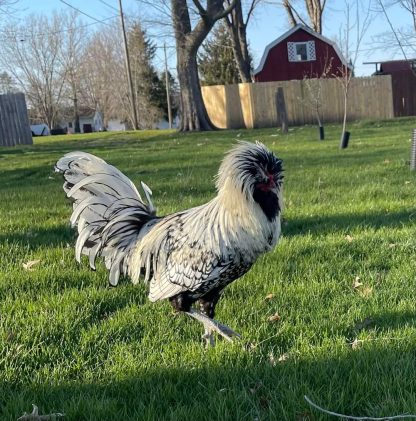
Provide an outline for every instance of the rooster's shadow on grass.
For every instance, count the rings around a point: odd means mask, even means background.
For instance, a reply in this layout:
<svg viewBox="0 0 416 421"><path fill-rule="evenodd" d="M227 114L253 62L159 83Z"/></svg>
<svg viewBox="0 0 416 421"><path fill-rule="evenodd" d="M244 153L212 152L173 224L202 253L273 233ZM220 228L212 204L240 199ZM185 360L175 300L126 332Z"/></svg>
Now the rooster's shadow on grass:
<svg viewBox="0 0 416 421"><path fill-rule="evenodd" d="M337 232L346 233L356 230L357 228L368 229L379 229L384 227L388 227L392 228L416 224L416 210L412 209L407 211L391 212L377 212L357 214L352 214L316 215L308 217L298 218L290 218L283 221L283 234L286 236L295 236L305 234L315 234L324 235Z"/></svg>
<svg viewBox="0 0 416 421"><path fill-rule="evenodd" d="M379 335L386 336L390 338L394 336L394 330L400 330L407 327L414 328L416 327L416 313L411 311L384 311L384 312L370 315L362 320L357 321L353 327L351 328L346 336L355 337L360 331L367 331L376 330Z"/></svg>
<svg viewBox="0 0 416 421"><path fill-rule="evenodd" d="M135 369L118 367L119 373L104 377L82 376L73 381L65 379L51 383L20 379L18 387L4 380L0 382L0 387L3 392L0 414L2 421L15 420L35 402L43 413L64 412L68 421L99 419L110 421L115 420L165 420L193 419L219 421L241 419L259 419L276 420L280 419L327 420L325 416L311 408L304 399L305 394L319 405L329 410L359 416L390 416L405 412L415 414L414 400L407 399L414 391L414 370L407 370L414 366L414 353L394 346L389 347L373 342L355 351L328 356L322 354L313 358L301 354L277 364L268 362L271 349L263 349L259 355L248 358L230 356L223 361L209 358L202 366L175 367L175 363L171 362L169 367L156 364L152 367L141 368L139 363ZM404 389L408 394L387 392ZM178 338L178 346L184 347L186 343L179 343L183 338ZM162 354L164 350L153 350Z"/></svg>
<svg viewBox="0 0 416 421"><path fill-rule="evenodd" d="M0 158L16 155L21 155L37 153L57 153L62 154L77 150L99 149L103 151L108 150L119 149L121 141L124 146L137 146L138 143L142 144L153 143L159 141L165 141L179 135L175 132L171 134L162 133L149 136L145 138L140 138L140 133L135 137L134 133L128 133L127 138L125 132L114 132L113 136L103 136L102 138L94 136L90 138L84 137L78 140L74 139L64 139L66 138L54 139L51 142L39 144L18 146L19 147L3 148L0 149Z"/></svg>
<svg viewBox="0 0 416 421"><path fill-rule="evenodd" d="M55 247L61 247L74 246L76 237L75 232L69 225L62 224L58 226L45 228L34 227L22 232L14 232L6 234L0 234L0 243L16 244L20 247L27 248L31 251L44 247L54 248Z"/></svg>

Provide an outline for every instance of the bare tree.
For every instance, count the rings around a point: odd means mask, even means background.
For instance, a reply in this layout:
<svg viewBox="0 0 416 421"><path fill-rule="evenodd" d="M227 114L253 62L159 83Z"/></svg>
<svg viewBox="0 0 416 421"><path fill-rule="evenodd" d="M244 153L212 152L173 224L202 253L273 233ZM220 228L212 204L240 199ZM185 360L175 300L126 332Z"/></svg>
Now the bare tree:
<svg viewBox="0 0 416 421"><path fill-rule="evenodd" d="M17 10L15 6L17 6L18 2L18 0L0 0L0 23L3 18L7 17L8 18L12 17L16 14Z"/></svg>
<svg viewBox="0 0 416 421"><path fill-rule="evenodd" d="M306 75L303 79L303 84L305 88L303 97L298 99L307 107L311 109L315 116L319 129L320 140L324 140L324 131L323 122L321 114L321 110L323 102L322 94L323 82L326 78L331 77L333 66L333 57L329 58L326 56L323 69L320 75L314 74Z"/></svg>
<svg viewBox="0 0 416 421"><path fill-rule="evenodd" d="M61 48L63 26L67 15L59 15L55 13L50 19L44 16L29 16L20 27L10 26L5 28L6 35L2 43L2 53L0 57L0 62L2 66L13 78L26 95L29 103L33 109L37 110L39 117L52 128L57 124L59 108L63 100L64 87L66 74L59 56Z"/></svg>
<svg viewBox="0 0 416 421"><path fill-rule="evenodd" d="M247 34L247 27L255 9L263 0L252 0L248 2L247 11L244 18L242 0L236 0L235 7L224 19L232 39L232 45L234 57L239 71L241 81L245 83L251 82L251 58L248 47ZM224 0L229 8L231 4L231 0Z"/></svg>
<svg viewBox="0 0 416 421"><path fill-rule="evenodd" d="M302 0L303 5L298 5L296 0L283 0L282 4L286 11L288 15L289 23L293 26L299 23L310 27L316 32L320 34L322 33L322 19L324 11L326 4L326 0ZM305 18L305 11L307 16Z"/></svg>
<svg viewBox="0 0 416 421"><path fill-rule="evenodd" d="M356 0L352 3L347 0L345 0L345 26L341 28L340 43L341 49L347 61L342 64L341 72L341 76L337 76L338 81L340 82L343 90L344 104L344 110L342 126L342 130L340 144L340 148L346 147L348 143L349 133L346 129L348 110L348 98L350 85L353 75L353 71L358 55L360 46L364 36L368 29L372 19L371 8L371 0L367 0L367 4L363 4ZM351 15L355 13L355 19L352 23ZM354 42L351 38L355 38Z"/></svg>
<svg viewBox="0 0 416 421"><path fill-rule="evenodd" d="M373 38L377 49L387 50L385 49L394 50L399 49L401 54L405 60L409 59L408 55L414 55L416 51L416 0L391 0L389 1L377 0L374 5L379 7L376 10L383 14L389 26L390 30L374 37ZM394 7L399 7L407 12L407 18L411 18L412 24L397 28L394 27L389 15L390 14L389 10ZM405 22L405 17L403 14L403 19Z"/></svg>
<svg viewBox="0 0 416 421"><path fill-rule="evenodd" d="M411 14L413 24L413 28L416 32L416 0L397 0L393 3L399 5L404 9Z"/></svg>
<svg viewBox="0 0 416 421"><path fill-rule="evenodd" d="M204 8L199 0L192 0L197 18L196 23L193 28L191 22L190 11L186 0L171 0L171 11L177 50L177 69L180 88L181 122L180 127L180 131L210 130L214 128L208 116L203 100L199 80L197 62L197 51L217 20L224 18L232 9L236 5L234 0L224 9L223 0L207 0Z"/></svg>
<svg viewBox="0 0 416 421"><path fill-rule="evenodd" d="M125 121L129 120L131 108L128 98L126 75L124 69L124 64L121 35L116 25L109 30L103 31L97 31L91 35L85 53L81 66L80 97L81 103L93 110L100 110L104 118L104 125L108 125L108 120L112 118L117 118L121 121Z"/></svg>
<svg viewBox="0 0 416 421"><path fill-rule="evenodd" d="M88 41L88 34L86 28L82 24L79 18L79 14L75 11L71 11L67 16L63 23L62 36L60 47L59 58L65 75L66 99L73 103L74 133L80 133L80 126L78 106L78 102L80 89L81 73L82 68L81 64L84 58L86 50L86 46Z"/></svg>

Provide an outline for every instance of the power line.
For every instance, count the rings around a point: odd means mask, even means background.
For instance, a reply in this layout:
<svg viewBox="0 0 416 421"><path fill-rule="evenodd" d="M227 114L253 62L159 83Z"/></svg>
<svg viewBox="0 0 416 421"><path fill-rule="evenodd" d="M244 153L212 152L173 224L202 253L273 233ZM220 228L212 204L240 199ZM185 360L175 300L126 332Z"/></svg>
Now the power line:
<svg viewBox="0 0 416 421"><path fill-rule="evenodd" d="M402 45L399 38L398 37L396 31L395 31L391 21L386 11L383 2L382 4L382 0L378 0L386 19L395 37L403 55L406 61L407 59L408 61L406 54Z"/></svg>
<svg viewBox="0 0 416 421"><path fill-rule="evenodd" d="M109 4L103 0L100 0L98 1L110 8L117 12L118 12L118 9Z"/></svg>
<svg viewBox="0 0 416 421"><path fill-rule="evenodd" d="M80 13L80 14L84 15L93 20L97 22L99 22L99 20L92 16L84 12L78 8L72 5L64 0L58 0L73 9ZM115 15L110 18L116 17L118 15ZM99 23L103 23L106 24L106 23L102 21Z"/></svg>
<svg viewBox="0 0 416 421"><path fill-rule="evenodd" d="M92 22L72 28L64 29L57 31L38 33L33 35L23 34L20 35L16 32L10 32L3 30L2 32L6 34L5 36L0 36L0 40L8 40L18 38L32 39L36 37L40 37L48 35L53 34L53 35L77 30L86 27L102 23L111 19L113 19L118 16L110 16L112 17L105 18L101 20L97 20L94 22ZM159 47L162 48L164 47Z"/></svg>

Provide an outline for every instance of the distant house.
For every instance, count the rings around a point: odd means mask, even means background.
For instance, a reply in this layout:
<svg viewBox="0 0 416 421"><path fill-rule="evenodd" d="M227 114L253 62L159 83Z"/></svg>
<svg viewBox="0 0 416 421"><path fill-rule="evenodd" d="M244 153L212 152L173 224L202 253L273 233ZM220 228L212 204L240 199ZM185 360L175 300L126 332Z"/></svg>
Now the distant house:
<svg viewBox="0 0 416 421"><path fill-rule="evenodd" d="M398 60L390 61L365 63L368 64L376 64L376 71L373 75L391 75L392 80L393 102L394 113L395 117L408 116L416 115L416 59L411 59L407 60Z"/></svg>
<svg viewBox="0 0 416 421"><path fill-rule="evenodd" d="M328 77L342 76L342 68L346 66L351 70L351 65L350 67L335 43L304 25L298 24L269 44L266 47L258 67L254 70L253 75L256 82L299 80L309 77L309 78L320 77L324 74Z"/></svg>
<svg viewBox="0 0 416 421"><path fill-rule="evenodd" d="M127 126L125 122L123 122L118 119L109 119L106 126L104 125L103 114L99 111L95 111L91 109L83 107L79 109L79 113L80 133L86 133L104 131L123 131L127 130ZM67 133L74 133L75 129L75 121L72 116L60 122L60 127L66 129ZM68 115L71 115L70 112L67 112Z"/></svg>

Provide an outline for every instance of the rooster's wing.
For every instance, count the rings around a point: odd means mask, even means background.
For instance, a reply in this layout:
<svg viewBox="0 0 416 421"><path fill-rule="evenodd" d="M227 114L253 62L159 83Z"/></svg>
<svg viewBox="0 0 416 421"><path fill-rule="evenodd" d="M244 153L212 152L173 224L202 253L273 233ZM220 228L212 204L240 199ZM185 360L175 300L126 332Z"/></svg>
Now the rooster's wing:
<svg viewBox="0 0 416 421"><path fill-rule="evenodd" d="M165 299L186 291L196 298L217 287L223 287L246 272L249 267L239 254L222 243L222 247L213 246L212 239L206 227L196 236L193 229L188 229L187 219L189 215L185 212L180 214L172 215L163 220L153 229L158 232L150 233L149 239L143 238L144 243L149 240L152 245L151 257L153 273L150 279L149 292L149 300L154 301Z"/></svg>

